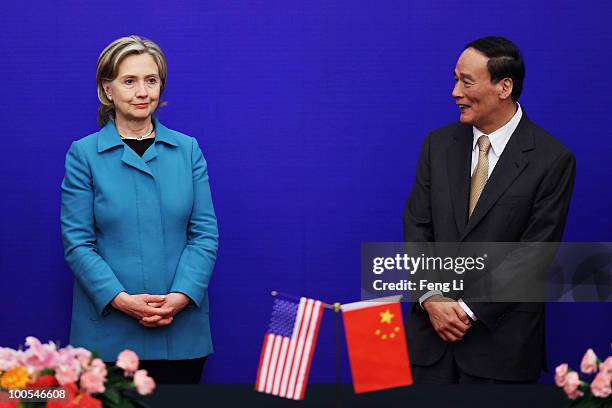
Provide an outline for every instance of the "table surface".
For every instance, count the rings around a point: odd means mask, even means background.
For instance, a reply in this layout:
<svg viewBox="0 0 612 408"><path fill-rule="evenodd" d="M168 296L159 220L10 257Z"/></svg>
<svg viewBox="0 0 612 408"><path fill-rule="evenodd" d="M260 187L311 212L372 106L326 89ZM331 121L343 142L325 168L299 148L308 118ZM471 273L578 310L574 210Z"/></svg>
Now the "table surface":
<svg viewBox="0 0 612 408"><path fill-rule="evenodd" d="M210 407L222 406L231 407L250 407L254 406L271 407L384 407L470 407L568 407L569 401L561 390L551 385L418 385L356 395L353 392L352 385L309 384L303 401L298 402L255 392L252 385L239 384L231 385L203 384L205 385L159 385L154 394L143 399L149 408Z"/></svg>

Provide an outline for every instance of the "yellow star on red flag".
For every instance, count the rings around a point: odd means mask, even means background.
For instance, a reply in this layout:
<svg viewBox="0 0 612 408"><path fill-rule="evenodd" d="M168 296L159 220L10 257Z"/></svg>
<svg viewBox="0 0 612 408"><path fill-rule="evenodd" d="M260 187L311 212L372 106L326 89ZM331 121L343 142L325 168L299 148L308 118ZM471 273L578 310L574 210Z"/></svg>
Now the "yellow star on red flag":
<svg viewBox="0 0 612 408"><path fill-rule="evenodd" d="M394 317L394 314L388 309L387 309L383 312L379 313L380 319L381 317L380 323L384 323L391 324L392 321Z"/></svg>

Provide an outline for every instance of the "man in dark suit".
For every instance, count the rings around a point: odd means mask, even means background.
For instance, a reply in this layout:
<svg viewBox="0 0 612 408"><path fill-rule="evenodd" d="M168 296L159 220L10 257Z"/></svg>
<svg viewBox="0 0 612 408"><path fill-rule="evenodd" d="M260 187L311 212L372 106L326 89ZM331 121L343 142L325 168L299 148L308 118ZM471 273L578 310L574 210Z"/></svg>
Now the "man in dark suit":
<svg viewBox="0 0 612 408"><path fill-rule="evenodd" d="M525 70L520 50L510 41L501 37L484 37L468 44L458 59L454 72L455 84L452 94L460 111L460 122L432 132L427 136L421 151L414 185L406 204L404 214L404 232L406 242L559 242L562 238L572 192L575 173L575 159L572 153L546 132L528 119L518 102L521 93ZM411 305L407 318L407 333L414 376L417 383L535 383L546 364L543 303L473 302L459 292L447 297L440 292L420 293L419 301ZM502 272L512 274L517 267L509 261Z"/></svg>

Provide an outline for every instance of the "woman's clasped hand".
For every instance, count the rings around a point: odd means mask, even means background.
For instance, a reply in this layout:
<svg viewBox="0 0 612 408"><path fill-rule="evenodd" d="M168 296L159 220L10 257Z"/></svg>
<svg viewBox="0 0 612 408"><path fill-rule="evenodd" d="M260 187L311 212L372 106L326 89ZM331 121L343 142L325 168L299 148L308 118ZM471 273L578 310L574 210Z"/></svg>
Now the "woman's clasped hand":
<svg viewBox="0 0 612 408"><path fill-rule="evenodd" d="M143 326L152 328L166 326L172 323L174 316L181 312L190 302L190 298L181 293L172 292L166 295L155 295L143 294L131 295L125 292L121 292L111 303L114 308L138 320Z"/></svg>

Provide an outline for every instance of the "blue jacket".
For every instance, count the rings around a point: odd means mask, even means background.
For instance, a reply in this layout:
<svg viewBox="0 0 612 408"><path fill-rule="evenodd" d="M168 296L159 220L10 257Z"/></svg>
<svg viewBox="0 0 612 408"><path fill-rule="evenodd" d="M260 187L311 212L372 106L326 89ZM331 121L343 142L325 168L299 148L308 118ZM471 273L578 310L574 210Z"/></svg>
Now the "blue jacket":
<svg viewBox="0 0 612 408"><path fill-rule="evenodd" d="M218 244L218 230L210 192L206 162L195 139L167 128L155 118L156 138L142 158L122 142L112 120L98 132L73 142L67 154L62 189L61 222L65 258L76 279L74 290L70 341L72 345L85 347L96 352L106 361L115 361L118 353L125 349L132 349L143 359L187 359L201 357L212 353L207 289L215 261ZM133 318L113 308L109 302L122 291L132 294L165 294L176 291L186 294L192 301L167 327L146 328Z"/></svg>

